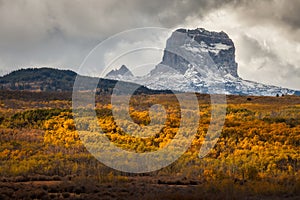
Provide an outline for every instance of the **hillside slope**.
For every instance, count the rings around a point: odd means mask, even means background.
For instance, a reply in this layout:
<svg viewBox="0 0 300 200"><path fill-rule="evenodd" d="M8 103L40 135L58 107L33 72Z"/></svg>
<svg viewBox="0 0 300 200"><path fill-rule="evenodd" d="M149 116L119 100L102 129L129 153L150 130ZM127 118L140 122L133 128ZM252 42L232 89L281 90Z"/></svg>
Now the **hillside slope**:
<svg viewBox="0 0 300 200"><path fill-rule="evenodd" d="M98 81L97 89L97 93L104 94L111 94L115 86L118 81L114 80L104 79L78 75L76 72L69 70L65 70L49 68L29 68L27 69L21 69L10 73L0 78L0 90L25 91L43 91L52 92L56 91L65 92L69 92L73 91L73 86L77 76L79 76L82 81L80 90L84 91L86 90L90 90L92 82ZM144 93L149 94L170 93L170 91L162 90L161 91L155 90L151 90L143 86L133 83L126 82L122 82L122 86L126 88L133 87L138 88L135 93L138 94ZM115 93L121 94L127 91L119 91L115 88Z"/></svg>

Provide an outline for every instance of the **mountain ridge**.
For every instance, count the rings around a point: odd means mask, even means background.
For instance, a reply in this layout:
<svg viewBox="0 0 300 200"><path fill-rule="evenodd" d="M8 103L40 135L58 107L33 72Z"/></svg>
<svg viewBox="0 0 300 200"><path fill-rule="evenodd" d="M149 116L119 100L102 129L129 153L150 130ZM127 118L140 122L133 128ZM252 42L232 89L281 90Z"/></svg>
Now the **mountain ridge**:
<svg viewBox="0 0 300 200"><path fill-rule="evenodd" d="M37 92L35 91L60 92L72 92L75 79L78 74L71 70L64 70L53 68L27 68L25 69L21 69L13 71L10 73L0 77L0 90L21 91L32 91ZM24 82L24 78L17 79L16 77L20 76L21 77L29 71L34 72L36 76L41 72L45 72L45 69L48 73L52 72L65 74L66 72L74 76L70 79L66 85L64 82L55 83L56 87L51 87L54 85L46 85L55 82L55 79L49 80L44 79L44 82L36 82L33 76L27 81L29 82ZM106 79L100 78L99 81L97 92L99 94L111 94L115 85L119 80ZM160 90L156 90L150 89L141 85L140 84L136 93L143 94L141 93L148 94L162 94L166 93L168 94L172 92L170 90L166 90L162 87ZM300 91L295 91L294 95L300 96ZM89 79L99 79L92 77L85 76L81 76ZM125 82L121 81L125 84L136 85L135 83ZM59 83L64 85L59 88ZM121 94L123 92L119 91L117 93ZM28 85L31 86L33 85L35 87L28 87ZM90 88L89 84L86 88ZM11 78L14 76L16 78ZM33 81L28 81L31 79ZM176 92L181 92L177 90ZM81 89L84 90L85 88Z"/></svg>
<svg viewBox="0 0 300 200"><path fill-rule="evenodd" d="M75 80L77 76L80 76L80 80L85 80L80 84L81 86L80 90L83 91L90 90L91 87L90 84L92 82L98 81L98 84L96 88L96 94L112 94L115 86L119 81L107 79L84 76L80 75L75 72L71 70L67 70L44 67L45 68L28 68L16 70L10 73L0 77L0 90L20 91L49 92L72 92ZM166 93L168 94L172 92L166 90L161 90L161 91L149 89L141 85L135 84L137 83L123 82L121 80L123 87L133 87L137 88L135 94L157 94ZM121 94L126 93L126 91L114 90L115 94Z"/></svg>
<svg viewBox="0 0 300 200"><path fill-rule="evenodd" d="M181 28L173 32L167 41L162 60L150 73L142 77L114 76L108 77L112 79L133 82L143 85L151 89L158 90L164 89L171 90L178 90L182 92L194 92L212 94L217 93L239 95L274 96L276 95L295 94L300 94L295 90L260 83L253 81L245 80L240 77L237 70L238 64L235 59L235 48L234 43L226 33L222 31L220 32L208 31L203 28L191 29L185 29Z"/></svg>
<svg viewBox="0 0 300 200"><path fill-rule="evenodd" d="M108 73L106 77L98 79L94 77L82 76L71 70L65 70L50 68L30 68L17 70L0 77L0 89L6 90L50 91L72 91L75 80L77 76L84 77L85 83L81 86L81 90L90 90L89 81L99 80L97 88L97 93L112 93L117 82L120 81L125 84L138 86L138 93L145 93L149 94L156 93L170 93L170 90L177 92L193 92L207 94L224 94L243 95L270 96L290 94L300 95L300 91L274 86L264 84L242 79L237 72L238 63L235 60L235 47L233 42L225 32L213 32L200 28L190 30L186 29L179 29L173 33L167 42L162 60L149 74L141 77L135 77L130 70L123 64L119 69L115 69ZM119 94L126 91L118 91Z"/></svg>

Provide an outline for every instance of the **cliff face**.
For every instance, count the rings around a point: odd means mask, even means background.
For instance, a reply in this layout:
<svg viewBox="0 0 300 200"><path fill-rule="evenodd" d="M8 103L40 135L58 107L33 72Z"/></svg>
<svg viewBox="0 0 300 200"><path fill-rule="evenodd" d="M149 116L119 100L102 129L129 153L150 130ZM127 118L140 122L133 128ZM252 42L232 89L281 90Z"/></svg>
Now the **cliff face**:
<svg viewBox="0 0 300 200"><path fill-rule="evenodd" d="M237 64L235 60L235 49L233 41L229 37L226 33L222 32L211 32L201 28L199 28L194 30L180 29L174 32L171 36L167 41L166 49L161 64L169 66L182 73L183 75L189 68L189 64L193 64L191 59L192 54L196 54L195 56L202 57L209 56L212 60L212 62L216 65L217 69L221 75L231 74L234 77L238 77L237 70ZM200 58L197 63L201 69L205 64ZM186 51L191 55L186 56L186 53L182 51ZM177 49L181 47L181 50Z"/></svg>

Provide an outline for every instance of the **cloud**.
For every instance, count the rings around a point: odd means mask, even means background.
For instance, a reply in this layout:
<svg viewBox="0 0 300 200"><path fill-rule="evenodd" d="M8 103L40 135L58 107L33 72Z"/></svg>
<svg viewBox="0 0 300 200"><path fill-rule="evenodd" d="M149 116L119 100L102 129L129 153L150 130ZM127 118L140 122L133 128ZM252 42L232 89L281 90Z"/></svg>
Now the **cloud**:
<svg viewBox="0 0 300 200"><path fill-rule="evenodd" d="M293 4L293 1L273 1L242 1L232 2L218 9L212 10L205 16L201 18L195 15L188 17L182 25L187 24L191 28L198 26L202 26L210 30L220 31L223 30L233 39L236 47L236 59L238 63L238 74L243 78L260 82L270 84L297 89L300 89L299 83L300 79L299 73L289 73L292 72L300 72L300 59L299 55L300 51L299 31L300 27L295 23L291 22L287 23L286 18L287 12L285 8L291 7L288 3ZM292 12L292 20L300 14ZM295 7L300 6L296 2ZM285 78L288 74L289 78Z"/></svg>
<svg viewBox="0 0 300 200"><path fill-rule="evenodd" d="M10 71L21 67L46 65L48 66L63 67L76 69L87 54L94 46L103 40L117 33L128 29L147 26L157 26L170 28L185 20L186 16L193 14L203 15L205 11L215 8L214 3L202 0L183 1L179 0L152 1L128 0L121 1L113 0L106 1L90 0L72 0L50 1L20 0L13 1L7 0L1 0L0 3L0 53L1 67L3 71Z"/></svg>
<svg viewBox="0 0 300 200"><path fill-rule="evenodd" d="M116 0L103 1L93 0L87 0L83 1L79 0L43 1L28 0L24 1L20 0L14 1L2 0L0 4L0 13L1 19L0 23L3 28L0 33L0 36L9 39L13 39L22 40L22 38L28 38L30 43L44 39L45 37L54 33L59 32L68 37L76 37L89 38L94 37L97 39L109 36L126 29L144 26L157 26L172 27L185 20L187 16L195 14L202 16L211 9L215 9L218 5L222 5L227 1L215 0L211 1L201 0L168 0L162 1L156 0L152 1L130 0L125 0L121 3Z"/></svg>
<svg viewBox="0 0 300 200"><path fill-rule="evenodd" d="M50 66L77 70L83 59L94 46L105 39L121 31L134 28L156 26L174 29L178 27L187 27L194 28L202 26L210 30L224 30L235 41L237 58L239 65L239 71L242 76L248 79L256 80L255 69L261 74L265 73L259 81L296 88L300 89L298 75L300 59L296 56L300 53L300 1L296 0L287 1L283 0L242 0L238 1L234 0L154 0L150 1L144 0L125 0L121 2L116 0L69 0L51 1L21 0L12 1L8 0L0 0L0 73L27 66ZM272 80L274 74L268 75L270 71L275 71L284 68L285 72L278 75L280 82ZM282 81L286 76L291 76L289 82Z"/></svg>

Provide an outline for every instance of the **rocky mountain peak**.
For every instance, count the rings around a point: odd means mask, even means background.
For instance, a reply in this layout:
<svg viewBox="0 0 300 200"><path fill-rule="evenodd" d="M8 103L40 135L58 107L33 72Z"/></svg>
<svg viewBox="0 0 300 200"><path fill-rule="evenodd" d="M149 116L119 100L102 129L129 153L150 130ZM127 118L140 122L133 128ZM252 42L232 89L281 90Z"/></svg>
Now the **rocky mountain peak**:
<svg viewBox="0 0 300 200"><path fill-rule="evenodd" d="M229 74L234 77L238 78L237 69L237 64L235 60L235 47L233 42L226 33L222 31L218 32L208 31L202 28L192 29L193 30L185 29L179 29L175 31L167 41L167 43L164 54L161 64L169 66L173 68L177 71L183 74L187 71L190 66L198 65L199 76L204 75L199 71L207 71L206 67L207 68L212 68L213 64L217 68L212 70L218 71L221 76Z"/></svg>
<svg viewBox="0 0 300 200"><path fill-rule="evenodd" d="M106 74L108 75L104 76L107 78L116 78L124 76L129 77L133 77L133 75L131 71L124 65L122 65L119 69L115 69L113 70Z"/></svg>

